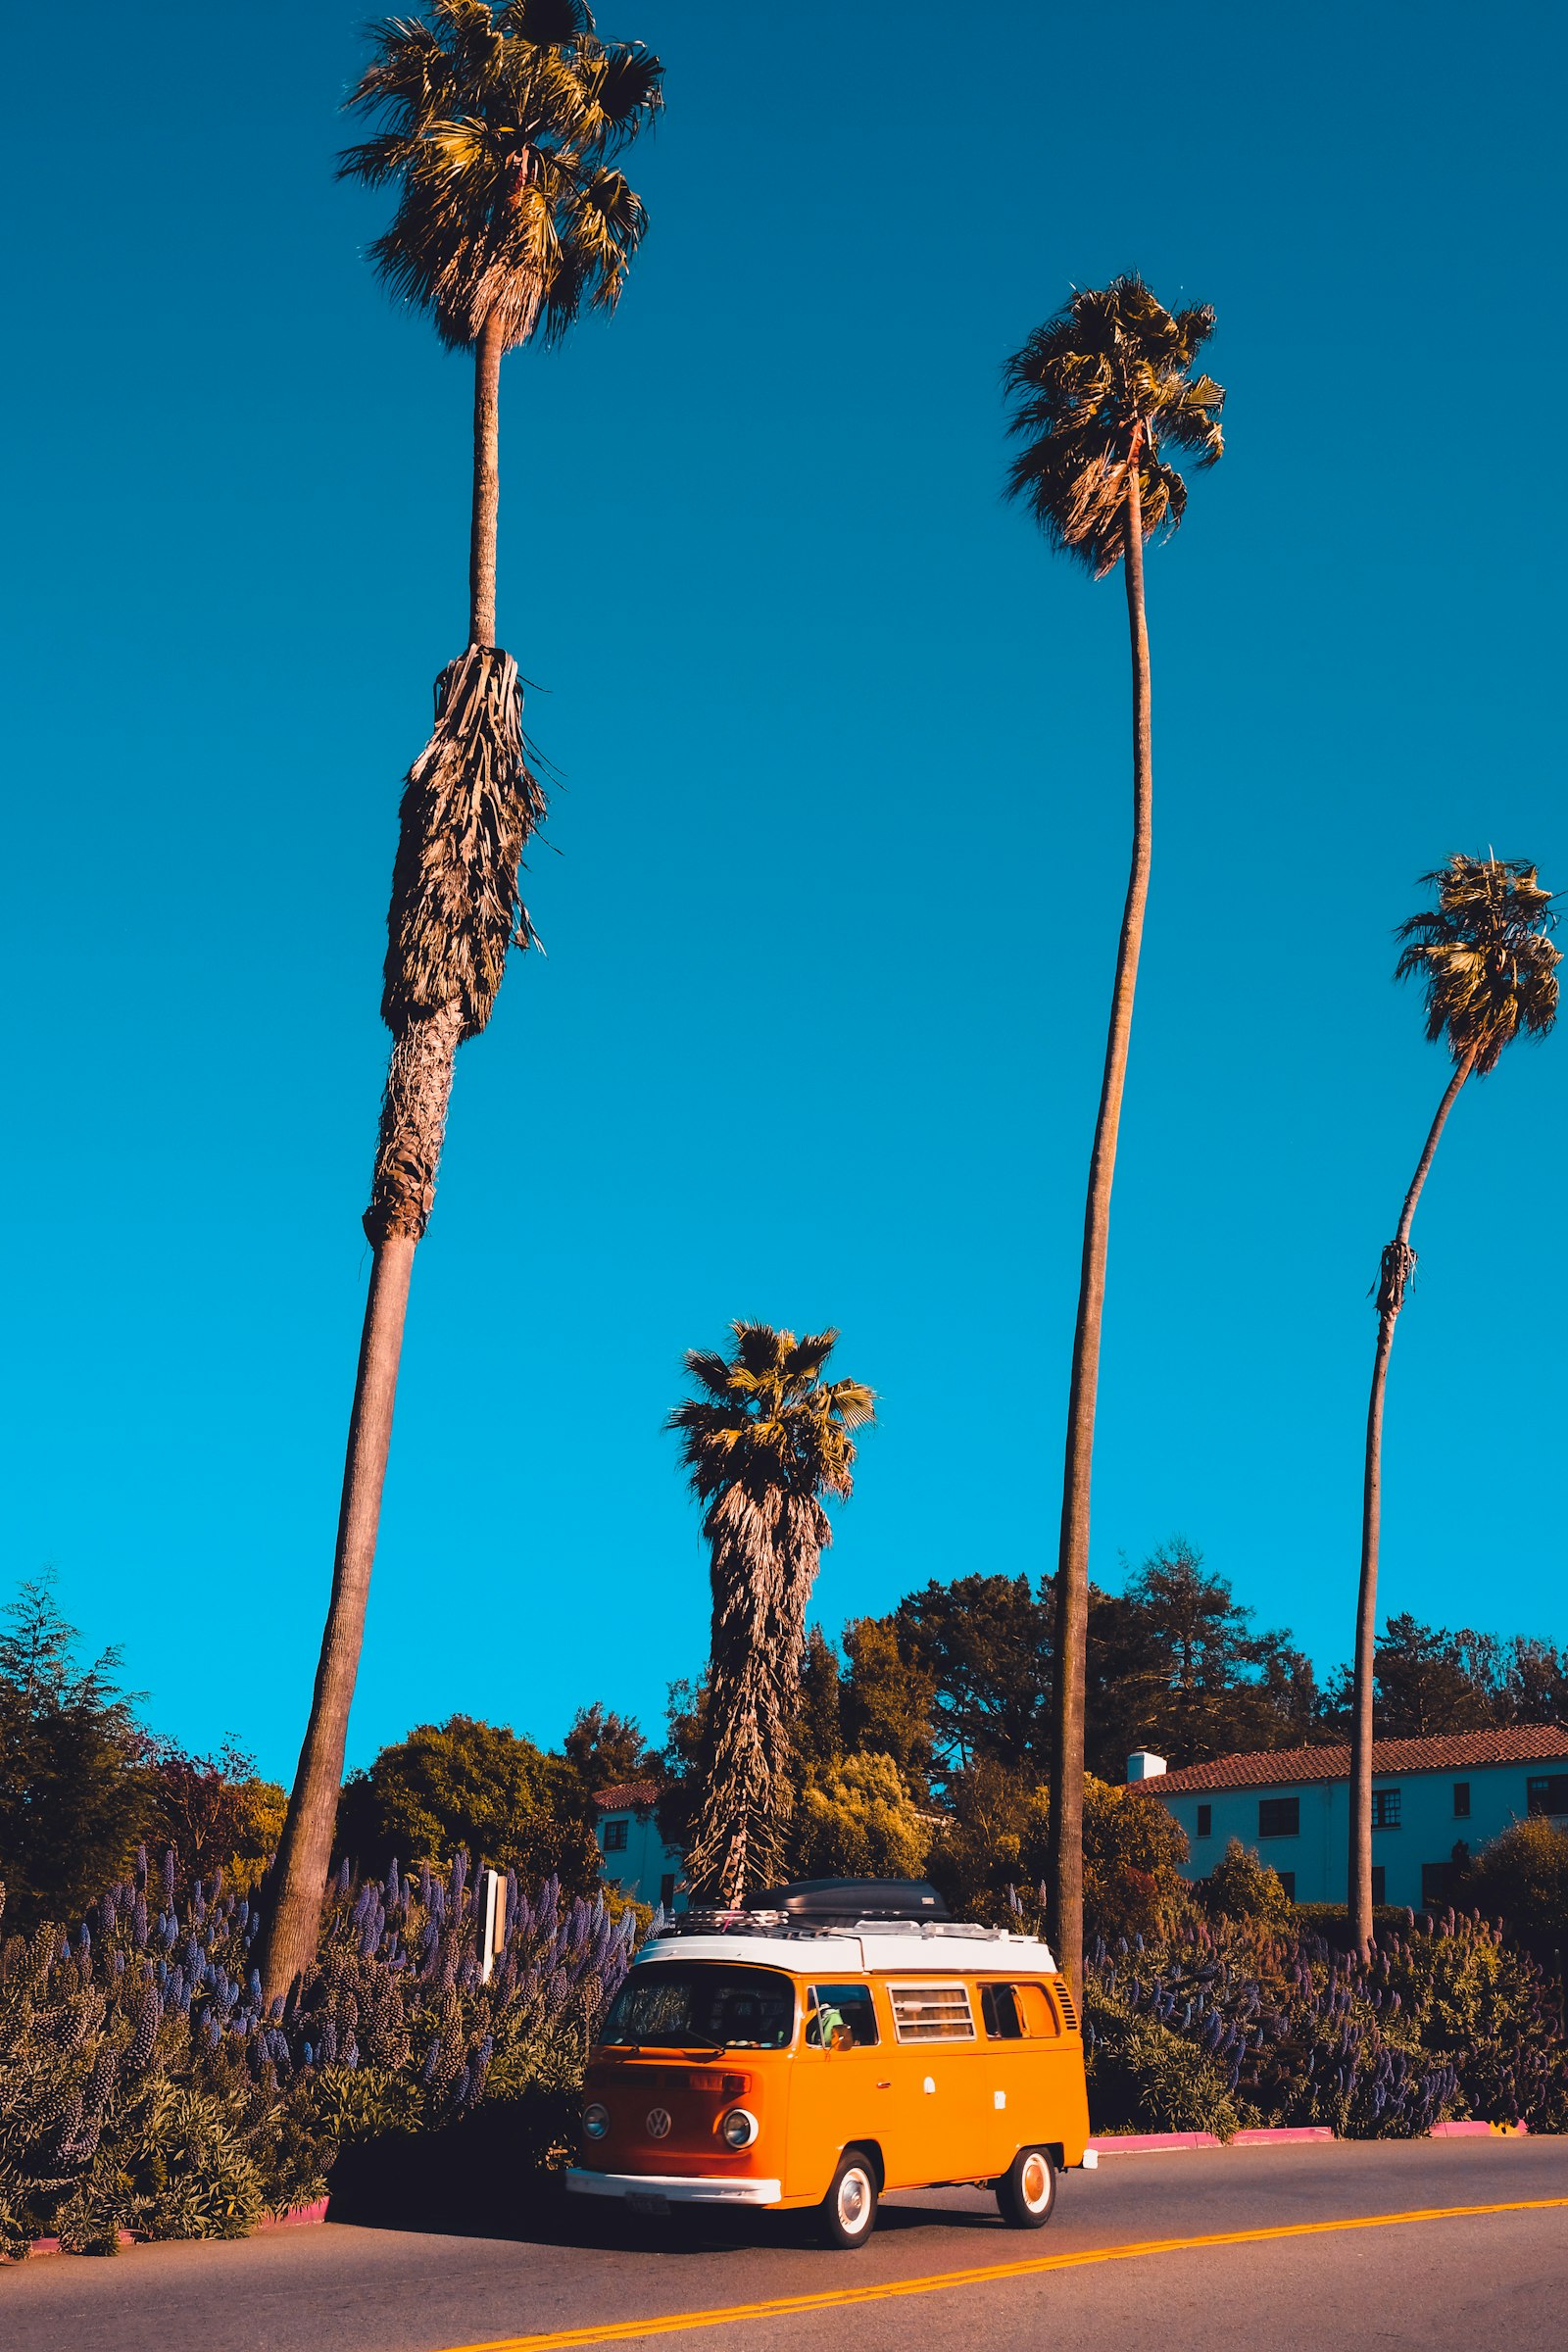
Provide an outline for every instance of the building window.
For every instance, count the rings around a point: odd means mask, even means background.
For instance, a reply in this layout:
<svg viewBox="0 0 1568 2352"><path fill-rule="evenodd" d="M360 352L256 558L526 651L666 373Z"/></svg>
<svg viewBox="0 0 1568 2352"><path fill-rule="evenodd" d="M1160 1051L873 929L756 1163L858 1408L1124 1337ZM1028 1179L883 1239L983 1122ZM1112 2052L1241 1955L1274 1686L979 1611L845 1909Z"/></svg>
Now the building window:
<svg viewBox="0 0 1568 2352"><path fill-rule="evenodd" d="M1421 1870L1421 1901L1424 1909L1433 1910L1446 1907L1450 1902L1456 1866L1451 1862L1423 1863Z"/></svg>
<svg viewBox="0 0 1568 2352"><path fill-rule="evenodd" d="M1568 1774L1530 1777L1527 1782L1527 1809L1531 1816L1552 1816L1568 1814Z"/></svg>
<svg viewBox="0 0 1568 2352"><path fill-rule="evenodd" d="M1296 1894L1296 1873L1288 1871L1281 1871L1276 1874L1287 1898L1294 1902Z"/></svg>
<svg viewBox="0 0 1568 2352"><path fill-rule="evenodd" d="M660 1904L667 1914L672 1909L676 1884L676 1876L673 1872L662 1875L660 1888Z"/></svg>
<svg viewBox="0 0 1568 2352"><path fill-rule="evenodd" d="M1299 1798L1294 1797L1260 1799L1258 1815L1258 1838L1294 1837L1299 1835Z"/></svg>
<svg viewBox="0 0 1568 2352"><path fill-rule="evenodd" d="M628 1843L628 1823L625 1818L607 1820L604 1826L603 1845L606 1852L625 1851Z"/></svg>
<svg viewBox="0 0 1568 2352"><path fill-rule="evenodd" d="M1200 1838L1206 1838L1212 1834L1212 1805L1208 1803L1200 1803L1197 1808L1197 1826L1196 1835Z"/></svg>
<svg viewBox="0 0 1568 2352"><path fill-rule="evenodd" d="M1470 1792L1470 1785L1466 1780L1453 1783L1453 1814L1455 1818L1469 1818L1471 1809Z"/></svg>
<svg viewBox="0 0 1568 2352"><path fill-rule="evenodd" d="M1382 1865L1373 1865L1371 1870L1372 1891L1372 1900L1374 1907L1383 1907L1386 1902L1386 1867Z"/></svg>
<svg viewBox="0 0 1568 2352"><path fill-rule="evenodd" d="M1372 1794L1372 1825L1373 1829L1396 1827L1400 1825L1400 1789L1396 1788L1375 1789Z"/></svg>

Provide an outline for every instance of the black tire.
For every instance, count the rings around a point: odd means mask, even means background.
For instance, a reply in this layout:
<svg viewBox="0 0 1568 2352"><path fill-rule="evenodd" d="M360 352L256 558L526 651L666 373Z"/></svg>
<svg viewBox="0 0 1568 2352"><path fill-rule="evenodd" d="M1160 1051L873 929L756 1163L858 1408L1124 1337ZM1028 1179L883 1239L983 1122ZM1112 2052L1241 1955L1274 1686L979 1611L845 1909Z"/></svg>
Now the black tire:
<svg viewBox="0 0 1568 2352"><path fill-rule="evenodd" d="M1001 2217L1011 2228L1032 2230L1044 2227L1054 2212L1056 2189L1056 2171L1050 2151L1042 2147L1021 2148L1006 2173L996 2181L995 2192Z"/></svg>
<svg viewBox="0 0 1568 2352"><path fill-rule="evenodd" d="M819 2208L819 2231L823 2242L834 2249L853 2250L867 2242L875 2226L878 2192L874 2166L858 2148L851 2148L843 2154L830 2187Z"/></svg>

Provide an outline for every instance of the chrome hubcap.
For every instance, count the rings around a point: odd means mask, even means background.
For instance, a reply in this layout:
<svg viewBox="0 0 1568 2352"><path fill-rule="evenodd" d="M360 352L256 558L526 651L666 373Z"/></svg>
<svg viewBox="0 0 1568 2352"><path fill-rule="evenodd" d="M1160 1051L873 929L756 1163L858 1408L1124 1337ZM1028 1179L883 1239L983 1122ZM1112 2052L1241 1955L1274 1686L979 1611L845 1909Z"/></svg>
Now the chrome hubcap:
<svg viewBox="0 0 1568 2352"><path fill-rule="evenodd" d="M1050 2180L1045 2160L1038 2155L1031 2155L1024 2165L1022 2177L1022 2189L1025 2200L1031 2209L1038 2209L1046 2200L1049 2193Z"/></svg>
<svg viewBox="0 0 1568 2352"><path fill-rule="evenodd" d="M869 2184L865 2175L857 2169L846 2173L840 2183L838 2197L838 2210L840 2221L848 2229L853 2230L858 2227L864 2218L869 2196Z"/></svg>

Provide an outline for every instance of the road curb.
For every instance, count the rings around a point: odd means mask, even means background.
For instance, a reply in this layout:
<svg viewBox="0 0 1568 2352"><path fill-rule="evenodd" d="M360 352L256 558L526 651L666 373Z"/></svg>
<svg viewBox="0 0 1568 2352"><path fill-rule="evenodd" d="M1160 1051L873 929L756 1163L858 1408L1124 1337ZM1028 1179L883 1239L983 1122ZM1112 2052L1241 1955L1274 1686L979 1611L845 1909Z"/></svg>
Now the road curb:
<svg viewBox="0 0 1568 2352"><path fill-rule="evenodd" d="M1087 2144L1100 2158L1121 2154L1176 2153L1218 2148L1333 2141L1337 2136L1329 2127L1240 2129L1227 2143L1210 2132L1093 2135ZM1502 2137L1529 2135L1527 2126L1465 2120L1435 2125L1426 2136L1433 2138L1484 2136Z"/></svg>
<svg viewBox="0 0 1568 2352"><path fill-rule="evenodd" d="M323 2224L327 2217L328 2198L323 2196L308 2204L289 2209L278 2215L264 2217L249 2234L254 2235L289 2228ZM62 2251L59 2237L45 2237L30 2241L29 2258L34 2259L58 2254ZM192 2242L188 2241L144 2241L134 2232L122 2230L118 2233L119 2246L123 2249L140 2242Z"/></svg>

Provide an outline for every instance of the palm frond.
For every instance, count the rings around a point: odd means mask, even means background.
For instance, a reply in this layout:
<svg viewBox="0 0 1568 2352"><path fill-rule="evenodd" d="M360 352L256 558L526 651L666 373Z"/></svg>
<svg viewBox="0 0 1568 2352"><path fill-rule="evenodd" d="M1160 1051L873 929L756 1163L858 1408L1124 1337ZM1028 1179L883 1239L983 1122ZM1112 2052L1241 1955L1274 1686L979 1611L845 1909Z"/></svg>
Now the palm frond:
<svg viewBox="0 0 1568 2352"><path fill-rule="evenodd" d="M682 1458L696 1495L710 1506L733 1488L758 1499L771 1494L812 1497L829 1493L846 1499L852 1492L856 1448L850 1433L875 1419L874 1392L854 1380L825 1381L820 1377L839 1334L833 1331L803 1337L764 1324L737 1321L732 1327L735 1348L728 1357L711 1350L690 1350L685 1359L688 1374L705 1394L679 1402L665 1423L682 1437Z"/></svg>
<svg viewBox="0 0 1568 2352"><path fill-rule="evenodd" d="M1438 906L1407 918L1395 935L1404 943L1395 968L1396 980L1417 979L1423 987L1428 1041L1446 1043L1455 1062L1471 1056L1476 1075L1489 1075L1516 1036L1544 1038L1554 1024L1559 999L1557 968L1562 956L1548 937L1556 922L1551 894L1540 884L1537 868L1526 861L1454 855L1446 866L1421 878L1438 892Z"/></svg>
<svg viewBox="0 0 1568 2352"><path fill-rule="evenodd" d="M585 308L613 309L647 223L642 201L606 160L641 133L662 108L662 66L641 43L601 41L590 10L569 0L528 0L497 8L482 0L431 0L427 19L386 19L369 28L374 52L346 105L380 121L374 135L343 150L338 175L400 188L394 219L370 251L392 292L428 310L448 347L468 347L491 319L499 321L509 348L537 333L558 342Z"/></svg>
<svg viewBox="0 0 1568 2352"><path fill-rule="evenodd" d="M1214 313L1205 306L1171 314L1159 304L1140 276L1121 275L1104 288L1078 291L1012 355L1003 371L1010 433L1023 444L1007 469L1006 492L1026 504L1053 547L1083 562L1098 577L1109 572L1125 554L1125 518L1132 467L1136 465L1145 537L1177 527L1185 511L1186 485L1182 475L1161 454L1161 444L1195 452L1200 468L1215 464L1222 453L1223 388L1208 374L1191 375L1196 354L1214 329Z"/></svg>
<svg viewBox="0 0 1568 2352"><path fill-rule="evenodd" d="M729 1396L729 1366L725 1358L714 1350L691 1349L685 1352L684 1365L686 1373L713 1396L722 1399Z"/></svg>

